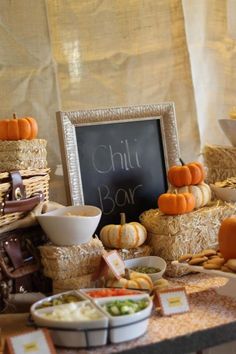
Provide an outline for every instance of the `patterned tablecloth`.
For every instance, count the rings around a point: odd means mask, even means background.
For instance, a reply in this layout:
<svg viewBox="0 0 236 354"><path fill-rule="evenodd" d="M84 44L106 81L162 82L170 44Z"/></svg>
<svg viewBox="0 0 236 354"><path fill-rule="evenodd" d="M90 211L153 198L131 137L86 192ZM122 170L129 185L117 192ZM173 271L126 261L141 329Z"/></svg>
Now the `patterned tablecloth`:
<svg viewBox="0 0 236 354"><path fill-rule="evenodd" d="M144 352L146 347L147 353L158 349L158 345L171 339L173 344L177 338L182 336L186 337L196 334L209 332L213 329L221 328L225 330L220 332L225 338L221 340L220 336L211 339L211 346L216 345L224 341L236 339L236 335L227 339L227 333L224 332L231 329L230 325L236 326L236 301L231 298L217 294L215 288L222 286L227 282L227 279L222 277L214 277L201 273L188 275L181 278L169 280L174 287L185 286L189 296L190 312L168 317L164 317L159 313L155 311L150 319L147 333L136 340L122 343L118 345L109 345L99 348L91 350L57 349L58 354L73 354L77 353L82 354L107 354L128 351L132 352L135 348L135 353ZM2 330L2 338L10 334L18 333L22 331L29 330L25 325L27 318L27 314L13 314L9 315L0 315L0 326ZM186 352L183 348L182 353Z"/></svg>

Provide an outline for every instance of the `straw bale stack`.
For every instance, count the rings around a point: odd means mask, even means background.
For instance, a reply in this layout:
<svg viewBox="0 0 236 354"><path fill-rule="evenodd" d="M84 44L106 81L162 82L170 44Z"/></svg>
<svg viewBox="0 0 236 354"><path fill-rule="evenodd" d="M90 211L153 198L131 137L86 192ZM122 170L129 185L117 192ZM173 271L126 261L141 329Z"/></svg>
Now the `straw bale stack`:
<svg viewBox="0 0 236 354"><path fill-rule="evenodd" d="M214 183L217 181L222 181L230 177L236 176L236 147L230 146L210 145L206 145L203 150L204 162L207 169L207 183Z"/></svg>
<svg viewBox="0 0 236 354"><path fill-rule="evenodd" d="M39 247L44 274L55 281L59 281L66 286L66 281L75 278L77 282L79 277L90 275L94 273L97 269L100 263L104 248L101 242L98 238L94 238L89 242L84 244L69 246L56 246L51 244L47 244Z"/></svg>
<svg viewBox="0 0 236 354"><path fill-rule="evenodd" d="M47 152L46 148L47 144L47 141L43 139L34 139L30 140L26 140L6 141L0 141L0 172L15 170L34 169L45 169L47 166Z"/></svg>
<svg viewBox="0 0 236 354"><path fill-rule="evenodd" d="M179 270L170 263L174 260L178 260L181 255L188 253L197 253L204 249L218 247L218 231L222 220L227 217L236 214L236 204L218 201L214 201L209 205L189 213L175 216L171 216L165 215L158 210L160 209L151 209L146 211L140 215L140 221L146 228L148 232L148 243L152 248L153 254L164 258L168 264L166 274L170 276L179 276L186 273L185 269Z"/></svg>
<svg viewBox="0 0 236 354"><path fill-rule="evenodd" d="M62 279L57 280L53 280L53 293L56 294L62 292L71 290L76 289L87 288L91 288L95 287L95 282L93 279L93 274L86 274L88 275L84 275L77 277L75 277L67 279L61 280Z"/></svg>

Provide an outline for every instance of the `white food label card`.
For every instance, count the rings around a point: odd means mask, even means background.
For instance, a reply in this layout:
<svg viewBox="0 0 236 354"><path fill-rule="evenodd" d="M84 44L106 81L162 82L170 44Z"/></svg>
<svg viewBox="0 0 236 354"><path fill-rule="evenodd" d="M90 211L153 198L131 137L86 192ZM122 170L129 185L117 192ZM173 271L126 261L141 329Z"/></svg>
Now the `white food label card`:
<svg viewBox="0 0 236 354"><path fill-rule="evenodd" d="M7 337L5 346L4 351L5 354L56 354L56 351L49 333L46 329L37 330L18 335L12 336Z"/></svg>
<svg viewBox="0 0 236 354"><path fill-rule="evenodd" d="M164 290L159 292L158 294L158 298L161 308L161 310L162 314L167 316L170 315L188 312L190 309L187 295L184 287L180 288L176 288Z"/></svg>
<svg viewBox="0 0 236 354"><path fill-rule="evenodd" d="M124 262L117 251L113 250L113 251L106 253L103 256L103 258L110 269L114 275L117 279L120 279L123 273L124 275L125 271L125 264Z"/></svg>

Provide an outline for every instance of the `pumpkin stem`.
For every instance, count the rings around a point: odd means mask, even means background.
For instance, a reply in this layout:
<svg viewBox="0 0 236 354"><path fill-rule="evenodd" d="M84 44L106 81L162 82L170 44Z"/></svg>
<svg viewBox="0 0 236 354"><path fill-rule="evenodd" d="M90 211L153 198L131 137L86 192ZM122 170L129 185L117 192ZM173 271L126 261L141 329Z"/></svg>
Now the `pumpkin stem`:
<svg viewBox="0 0 236 354"><path fill-rule="evenodd" d="M130 280L130 270L126 268L125 269L125 273L124 277L128 280Z"/></svg>
<svg viewBox="0 0 236 354"><path fill-rule="evenodd" d="M186 164L184 162L179 156L179 159L181 163L182 166Z"/></svg>
<svg viewBox="0 0 236 354"><path fill-rule="evenodd" d="M123 225L126 223L126 218L125 213L120 213L120 217L121 219L120 224Z"/></svg>
<svg viewBox="0 0 236 354"><path fill-rule="evenodd" d="M17 115L15 111L13 114L13 119L17 119Z"/></svg>

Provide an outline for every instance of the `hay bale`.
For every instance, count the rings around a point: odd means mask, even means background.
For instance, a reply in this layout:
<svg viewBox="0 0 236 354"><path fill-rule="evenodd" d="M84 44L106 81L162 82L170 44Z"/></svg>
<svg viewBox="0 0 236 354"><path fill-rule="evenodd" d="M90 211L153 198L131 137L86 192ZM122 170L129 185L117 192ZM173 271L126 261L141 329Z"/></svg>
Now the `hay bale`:
<svg viewBox="0 0 236 354"><path fill-rule="evenodd" d="M152 248L153 254L161 257L165 259L169 265L166 274L170 276L176 276L176 269L173 273L172 270L171 261L179 259L180 256L187 253L197 253L206 248L218 248L218 231L222 220L225 218L236 214L236 204L219 201L215 201L209 205L187 214L172 216L165 215L157 209L151 209L146 211L140 215L140 222L146 227L148 234L148 243Z"/></svg>
<svg viewBox="0 0 236 354"><path fill-rule="evenodd" d="M53 292L54 294L71 290L73 290L85 288L94 288L95 286L95 282L93 279L93 274L88 274L86 275L85 275L68 279L62 280L61 279L57 280L53 280Z"/></svg>
<svg viewBox="0 0 236 354"><path fill-rule="evenodd" d="M51 244L47 244L39 247L44 274L48 277L54 280L66 280L93 273L95 272L100 263L104 248L101 241L97 238L93 238L90 242L84 244L69 246L56 246Z"/></svg>
<svg viewBox="0 0 236 354"><path fill-rule="evenodd" d="M207 169L207 180L206 178L207 183L214 183L217 181L221 181L226 179L230 177L236 176L236 147L230 146L210 145L206 145L203 149L204 162Z"/></svg>
<svg viewBox="0 0 236 354"><path fill-rule="evenodd" d="M47 141L43 139L34 139L30 140L26 140L6 141L0 141L0 172L15 170L34 169L42 169L47 168L47 152L46 148L47 144Z"/></svg>

